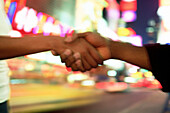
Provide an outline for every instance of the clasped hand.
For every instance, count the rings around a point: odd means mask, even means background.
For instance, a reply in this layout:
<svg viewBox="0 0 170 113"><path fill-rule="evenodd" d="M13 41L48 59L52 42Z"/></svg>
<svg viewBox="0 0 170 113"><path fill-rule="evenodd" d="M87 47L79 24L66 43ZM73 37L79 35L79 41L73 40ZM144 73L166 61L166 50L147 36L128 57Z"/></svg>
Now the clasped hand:
<svg viewBox="0 0 170 113"><path fill-rule="evenodd" d="M73 33L72 37L66 37L65 39L65 43L67 47L67 49L61 54L60 55L62 62L65 62L67 67L72 67L70 68L74 71L82 71L82 72L90 70L93 68L99 67L98 66L98 64L102 64L104 60L111 58L111 54L109 46L110 41L103 37L99 34L97 33L88 32L84 33L79 33L77 34Z"/></svg>

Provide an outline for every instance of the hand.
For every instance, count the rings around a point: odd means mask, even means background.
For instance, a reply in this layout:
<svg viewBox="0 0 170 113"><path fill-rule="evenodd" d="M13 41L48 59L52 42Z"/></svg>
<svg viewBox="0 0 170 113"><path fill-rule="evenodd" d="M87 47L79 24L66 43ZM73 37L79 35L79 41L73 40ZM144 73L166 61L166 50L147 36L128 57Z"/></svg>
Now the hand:
<svg viewBox="0 0 170 113"><path fill-rule="evenodd" d="M76 35L78 36L74 35L72 37L68 36L70 37L66 37L65 42L69 43L73 42L77 39L79 38L83 38L87 40L85 41L87 41L98 50L100 54L103 58L103 60L105 60L111 58L111 54L109 46L109 40L108 40L104 38L99 34L97 33L88 32L84 33L80 33ZM75 63L74 62L76 61L76 64L78 61L80 65L82 63L80 63L81 61L71 60L68 59L75 59L73 54L63 54L65 53L61 54L63 62L67 62L65 63L70 65L69 66L71 65L72 68L73 64L75 67Z"/></svg>
<svg viewBox="0 0 170 113"><path fill-rule="evenodd" d="M79 33L77 38L82 38L86 39L87 43L88 42L99 51L100 55L102 56L104 60L110 59L111 58L111 54L110 47L109 48L110 44L109 46L110 42L109 39L107 39L103 37L98 33L88 32L84 33ZM76 40L76 37L73 37L73 39L75 38ZM68 41L66 40L65 40L66 42Z"/></svg>
<svg viewBox="0 0 170 113"><path fill-rule="evenodd" d="M72 67L73 70L75 71L79 70L82 71L91 70L89 69L94 68L98 66L98 62L100 62L100 64L103 60L102 58L95 48L88 43L87 41L82 38L79 38L74 41L75 42L69 43L65 43L63 47L59 49L57 48L52 50L56 52L54 53L62 54L63 52L67 54L66 55L72 54L73 56L73 53L81 54L81 58L80 55L75 55L75 56L71 58L71 57L67 60L70 62L75 61L75 60L77 61ZM68 63L65 64L69 67L71 65ZM64 58L61 54L62 62ZM68 50L69 49L71 50L70 54ZM77 65L79 65L79 68L77 68ZM66 50L66 52L63 51ZM77 57L77 58L74 57L78 56ZM80 59L82 61L80 62ZM82 63L83 64L79 64L81 63ZM78 59L78 61L77 60Z"/></svg>

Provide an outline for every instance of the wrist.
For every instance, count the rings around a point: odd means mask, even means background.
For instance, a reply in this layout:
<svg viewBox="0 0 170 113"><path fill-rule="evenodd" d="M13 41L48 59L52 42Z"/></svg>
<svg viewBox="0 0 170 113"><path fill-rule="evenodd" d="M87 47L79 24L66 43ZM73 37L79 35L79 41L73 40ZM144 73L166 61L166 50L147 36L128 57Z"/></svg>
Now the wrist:
<svg viewBox="0 0 170 113"><path fill-rule="evenodd" d="M55 51L56 54L61 54L64 50L65 46L64 42L64 38L56 36L50 36L52 37L47 37L49 38L49 42L50 50Z"/></svg>
<svg viewBox="0 0 170 113"><path fill-rule="evenodd" d="M122 42L112 41L112 39L109 43L109 47L112 60L113 59L119 59L120 58L120 54L118 53L121 51L121 47L120 43Z"/></svg>

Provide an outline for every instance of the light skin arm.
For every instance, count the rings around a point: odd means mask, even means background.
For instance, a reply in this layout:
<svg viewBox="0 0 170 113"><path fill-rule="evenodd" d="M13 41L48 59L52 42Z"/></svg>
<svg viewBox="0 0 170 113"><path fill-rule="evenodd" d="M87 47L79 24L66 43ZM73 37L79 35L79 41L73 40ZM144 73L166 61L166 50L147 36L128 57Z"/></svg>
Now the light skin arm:
<svg viewBox="0 0 170 113"><path fill-rule="evenodd" d="M72 37L74 38L69 37L69 40L64 40L69 43L70 43L76 39L77 38L84 38L93 46L97 49L103 58L104 60L111 59L117 59L122 60L127 62L138 66L149 70L152 70L152 68L150 64L149 58L146 50L145 47L140 47L134 46L130 44L116 41L109 40L96 33L88 32L86 33L82 33L78 34L78 37ZM65 59L66 64L69 63L69 64L73 64L75 62L71 62L71 63ZM73 56L68 56L71 57Z"/></svg>

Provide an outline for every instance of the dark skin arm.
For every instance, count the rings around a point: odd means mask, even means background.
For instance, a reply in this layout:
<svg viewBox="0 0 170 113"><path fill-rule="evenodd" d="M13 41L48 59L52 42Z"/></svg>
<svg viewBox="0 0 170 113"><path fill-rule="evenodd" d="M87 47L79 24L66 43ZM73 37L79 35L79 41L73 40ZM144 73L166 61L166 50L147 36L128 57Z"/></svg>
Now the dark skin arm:
<svg viewBox="0 0 170 113"><path fill-rule="evenodd" d="M153 70L152 69L149 59L148 54L145 47L139 47L131 45L131 44L120 42L111 41L110 44L110 48L112 56L112 58L113 58L125 61L127 62L138 66L149 70Z"/></svg>
<svg viewBox="0 0 170 113"><path fill-rule="evenodd" d="M104 60L111 59L117 59L122 60L127 62L138 66L149 70L153 70L152 69L147 52L145 48L146 47L140 47L134 46L130 44L121 42L115 41L110 40L103 37L99 34L97 33L88 32L84 33L79 33L77 37L68 37L72 39L66 40L65 41L69 43L70 43L76 39L79 38L83 38L87 40L87 42L88 42L97 49L103 58ZM66 59L68 59L73 56L69 55L66 56L66 55L62 54L62 56L65 56L64 59L63 60L71 66L71 64L74 64L74 62L71 62Z"/></svg>
<svg viewBox="0 0 170 113"><path fill-rule="evenodd" d="M13 38L4 36L0 36L0 50L1 54L0 56L0 60L10 58L26 55L35 53L47 51L51 50L55 52L56 54L60 54L64 52L64 50L65 50L69 49L73 51L73 53L77 52L81 54L81 59L83 64L85 64L81 68L82 71L87 70L88 70L93 67L96 67L98 62L102 61L101 58L95 48L89 44L84 39L80 39L73 42L75 43L67 44L64 42L64 38L56 36L42 36L30 37L28 36L20 38ZM74 66L75 68L76 71L76 66ZM80 61L79 63L81 63Z"/></svg>

